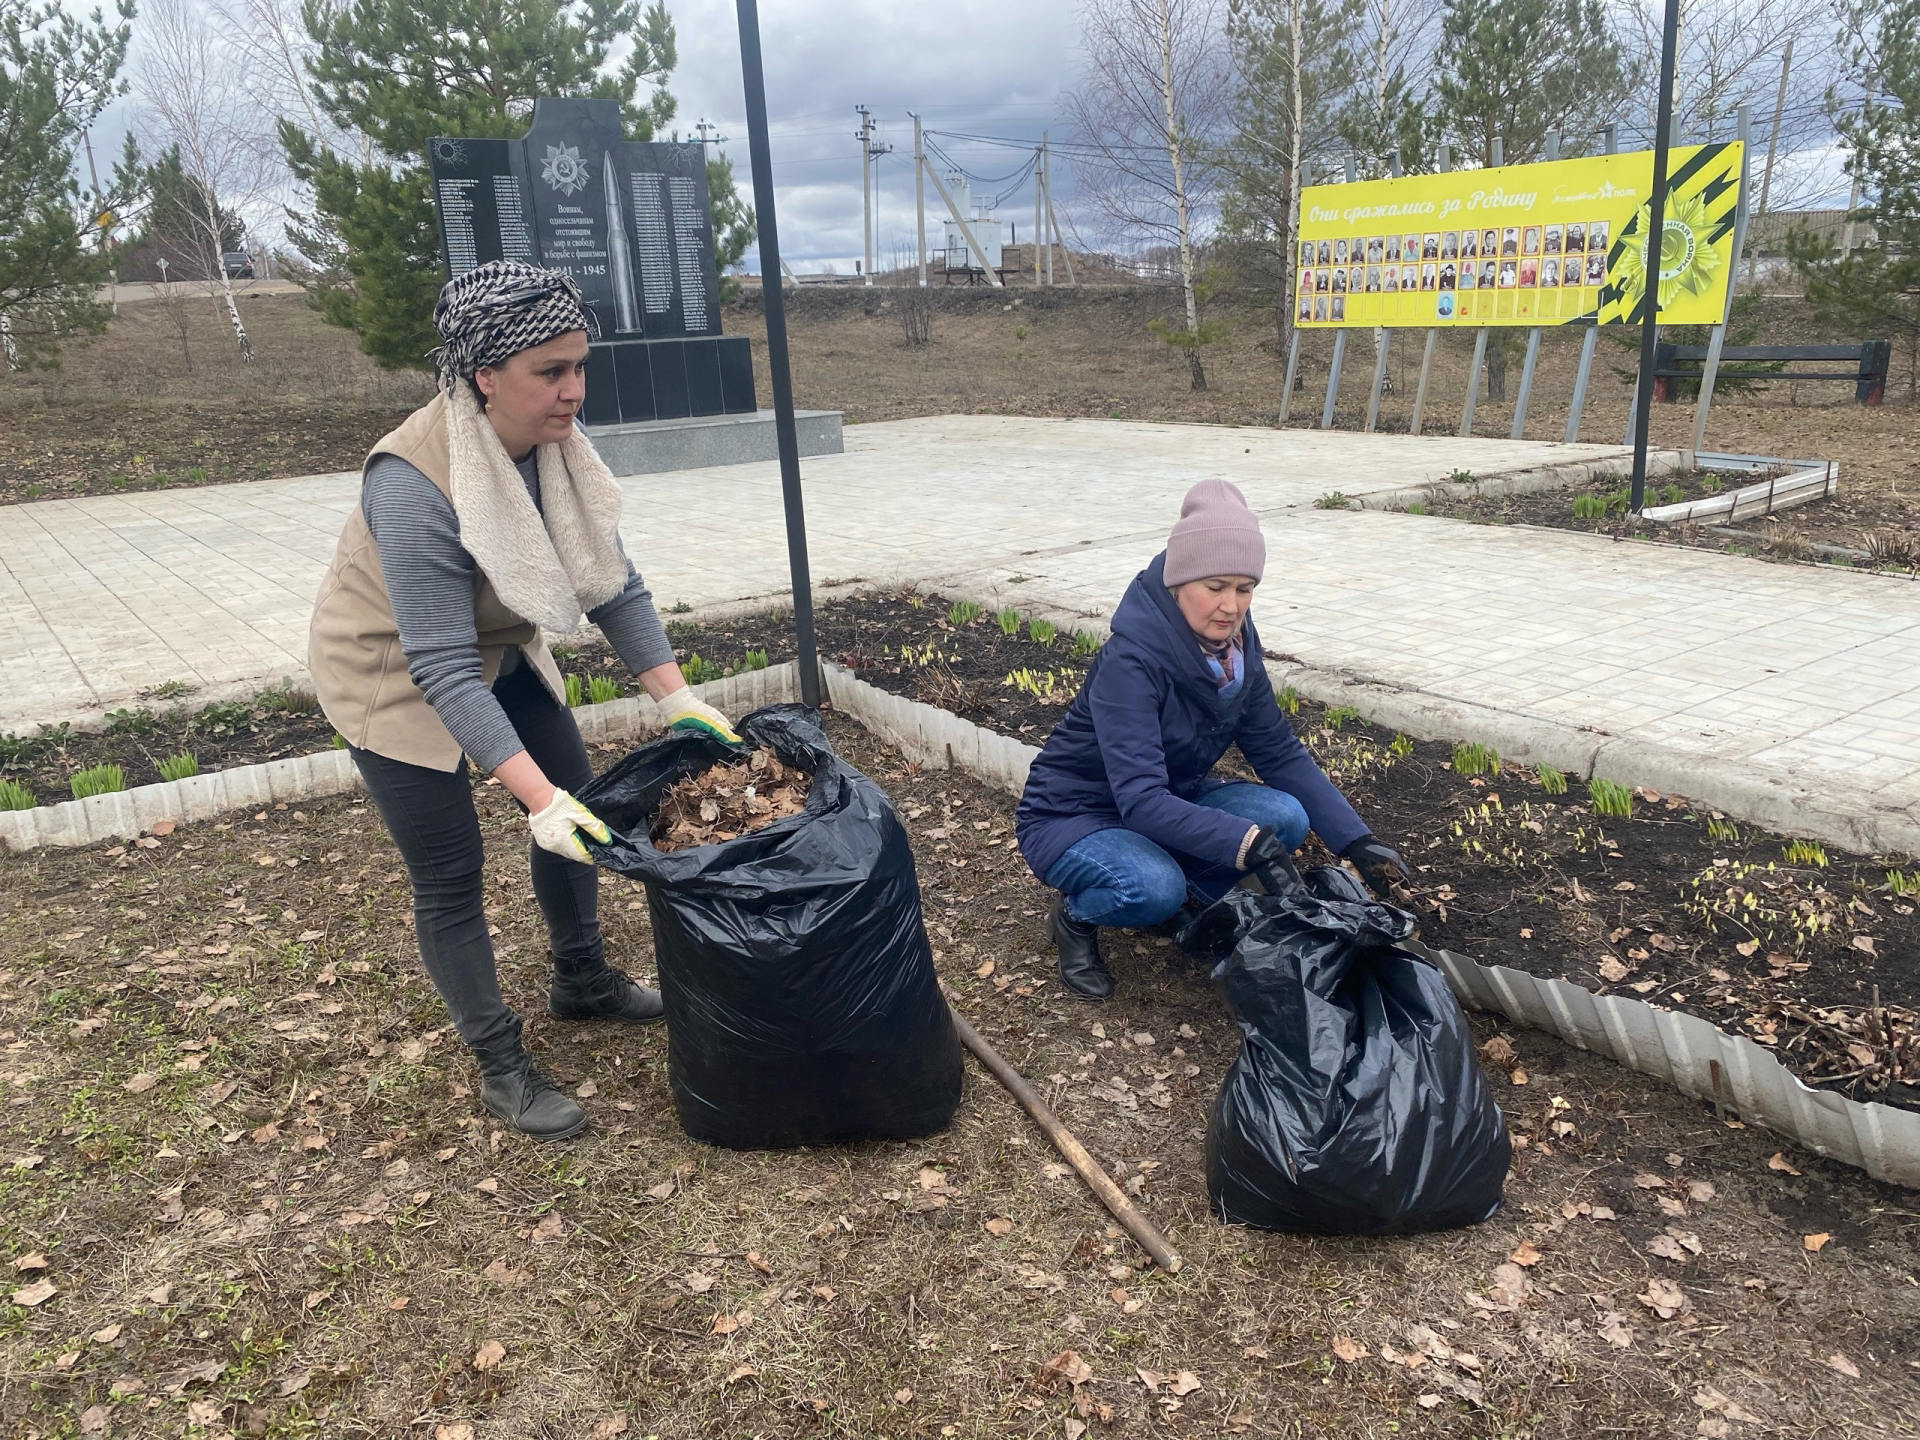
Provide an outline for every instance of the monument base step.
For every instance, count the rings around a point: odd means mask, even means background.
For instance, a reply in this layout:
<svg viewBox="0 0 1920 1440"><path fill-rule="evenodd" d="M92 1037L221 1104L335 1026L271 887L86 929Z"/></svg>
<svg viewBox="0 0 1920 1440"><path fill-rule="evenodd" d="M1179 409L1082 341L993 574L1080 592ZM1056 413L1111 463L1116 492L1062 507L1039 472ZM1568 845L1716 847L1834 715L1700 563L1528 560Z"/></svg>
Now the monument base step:
<svg viewBox="0 0 1920 1440"><path fill-rule="evenodd" d="M586 426L597 450L615 476L631 476L775 460L778 456L774 411L761 409L752 413ZM799 454L803 457L843 453L842 412L802 410L795 412Z"/></svg>

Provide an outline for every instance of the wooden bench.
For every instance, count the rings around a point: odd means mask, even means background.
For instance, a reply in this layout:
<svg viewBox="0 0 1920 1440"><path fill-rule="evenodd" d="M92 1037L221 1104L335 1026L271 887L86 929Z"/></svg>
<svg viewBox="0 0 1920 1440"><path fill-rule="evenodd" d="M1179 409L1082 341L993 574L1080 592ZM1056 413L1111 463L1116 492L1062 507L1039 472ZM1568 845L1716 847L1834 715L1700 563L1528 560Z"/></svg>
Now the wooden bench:
<svg viewBox="0 0 1920 1440"><path fill-rule="evenodd" d="M1855 345L1764 345L1723 347L1720 354L1721 365L1745 363L1848 362L1846 367L1820 370L1785 370L1729 375L1723 370L1716 379L1854 381L1857 403L1876 406L1882 402L1890 361L1890 341L1878 340ZM1701 378L1709 347L1661 342L1655 346L1654 399L1667 403L1674 399L1674 380Z"/></svg>

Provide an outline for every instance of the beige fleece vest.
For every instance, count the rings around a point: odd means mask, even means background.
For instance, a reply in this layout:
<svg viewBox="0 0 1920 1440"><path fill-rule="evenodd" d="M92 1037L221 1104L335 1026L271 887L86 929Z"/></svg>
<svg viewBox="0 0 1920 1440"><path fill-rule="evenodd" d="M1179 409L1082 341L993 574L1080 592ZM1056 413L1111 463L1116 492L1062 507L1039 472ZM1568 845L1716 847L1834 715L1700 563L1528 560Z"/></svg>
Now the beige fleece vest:
<svg viewBox="0 0 1920 1440"><path fill-rule="evenodd" d="M316 694L327 718L350 744L396 760L448 772L460 767L463 751L411 678L381 568L377 546L358 503L346 522L310 621L308 664ZM493 683L508 647L519 647L557 702L565 704L565 685L539 627L506 607L483 572L476 575L474 607L484 682ZM367 460L390 453L412 464L452 498L445 394L439 394L371 448Z"/></svg>

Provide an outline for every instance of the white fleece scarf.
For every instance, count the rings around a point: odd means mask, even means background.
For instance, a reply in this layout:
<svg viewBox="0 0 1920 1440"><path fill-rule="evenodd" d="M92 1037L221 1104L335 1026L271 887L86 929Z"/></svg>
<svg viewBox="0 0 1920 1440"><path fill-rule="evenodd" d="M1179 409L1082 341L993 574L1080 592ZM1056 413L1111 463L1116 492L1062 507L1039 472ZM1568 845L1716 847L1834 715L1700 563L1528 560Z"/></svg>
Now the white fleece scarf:
<svg viewBox="0 0 1920 1440"><path fill-rule="evenodd" d="M446 399L451 495L462 542L508 608L552 634L568 634L578 628L585 612L612 598L625 586L628 568L617 542L622 500L620 488L586 436L575 427L563 443L539 445L537 462L541 504L536 508L524 482L468 384L456 385Z"/></svg>

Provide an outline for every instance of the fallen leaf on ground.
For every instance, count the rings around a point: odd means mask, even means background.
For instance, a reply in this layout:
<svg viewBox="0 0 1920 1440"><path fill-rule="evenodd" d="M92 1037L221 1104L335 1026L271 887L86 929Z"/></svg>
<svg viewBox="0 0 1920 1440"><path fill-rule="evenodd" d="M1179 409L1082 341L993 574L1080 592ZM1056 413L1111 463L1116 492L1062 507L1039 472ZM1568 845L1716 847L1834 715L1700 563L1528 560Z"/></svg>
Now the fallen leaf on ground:
<svg viewBox="0 0 1920 1440"><path fill-rule="evenodd" d="M1687 1183L1688 1199L1696 1203L1705 1203L1714 1199L1716 1194L1715 1186L1710 1182L1702 1180L1692 1180Z"/></svg>
<svg viewBox="0 0 1920 1440"><path fill-rule="evenodd" d="M1423 1409L1433 1409L1443 1403L1443 1398L1439 1393L1429 1392L1417 1397L1416 1404Z"/></svg>
<svg viewBox="0 0 1920 1440"><path fill-rule="evenodd" d="M534 1225L531 1240L536 1245L554 1243L564 1238L566 1231L566 1223L559 1213L550 1211Z"/></svg>
<svg viewBox="0 0 1920 1440"><path fill-rule="evenodd" d="M1530 1241L1523 1241L1508 1257L1513 1263L1525 1267L1536 1265L1544 1256Z"/></svg>
<svg viewBox="0 0 1920 1440"><path fill-rule="evenodd" d="M1517 1086L1525 1086L1529 1084L1529 1074L1523 1067L1515 1067L1509 1075L1510 1084Z"/></svg>
<svg viewBox="0 0 1920 1440"><path fill-rule="evenodd" d="M677 1187L674 1181L669 1180L649 1188L646 1192L649 1197L658 1201L665 1201L671 1198L676 1192Z"/></svg>
<svg viewBox="0 0 1920 1440"><path fill-rule="evenodd" d="M626 1415L616 1415L601 1420L595 1424L592 1434L592 1440L611 1440L615 1437L627 1433L629 1425Z"/></svg>
<svg viewBox="0 0 1920 1440"><path fill-rule="evenodd" d="M1861 1373L1856 1365L1843 1352L1835 1352L1820 1362L1827 1367L1849 1378L1856 1379L1861 1378Z"/></svg>
<svg viewBox="0 0 1920 1440"><path fill-rule="evenodd" d="M18 1258L13 1263L16 1271L45 1270L49 1266L44 1254L36 1251Z"/></svg>
<svg viewBox="0 0 1920 1440"><path fill-rule="evenodd" d="M1649 1278L1646 1290L1635 1296L1639 1301L1662 1319L1670 1319L1693 1308L1691 1302L1678 1285L1658 1276Z"/></svg>
<svg viewBox="0 0 1920 1440"><path fill-rule="evenodd" d="M494 1259L482 1272L483 1278L497 1283L508 1284L520 1284L532 1278L530 1272L513 1266L503 1259Z"/></svg>
<svg viewBox="0 0 1920 1440"><path fill-rule="evenodd" d="M1531 1292L1531 1283L1523 1269L1511 1261L1495 1267L1489 1292L1490 1299L1513 1307L1521 1304Z"/></svg>
<svg viewBox="0 0 1920 1440"><path fill-rule="evenodd" d="M474 1440L475 1430L471 1424L464 1422L437 1424L433 1432L434 1440Z"/></svg>
<svg viewBox="0 0 1920 1440"><path fill-rule="evenodd" d="M279 1383L278 1391L280 1398L289 1398L303 1390L310 1384L312 1376L311 1370L303 1370L285 1377Z"/></svg>
<svg viewBox="0 0 1920 1440"><path fill-rule="evenodd" d="M42 1279L25 1286L14 1290L11 1297L14 1303L29 1308L37 1307L59 1292L58 1287L50 1280Z"/></svg>
<svg viewBox="0 0 1920 1440"><path fill-rule="evenodd" d="M1803 1235L1803 1246L1806 1251L1812 1253L1819 1253L1829 1242L1832 1236L1827 1231Z"/></svg>
<svg viewBox="0 0 1920 1440"><path fill-rule="evenodd" d="M1504 1069L1511 1068L1517 1060L1517 1052L1508 1038L1504 1036L1496 1035L1484 1043L1480 1049L1481 1056L1488 1065Z"/></svg>
<svg viewBox="0 0 1920 1440"><path fill-rule="evenodd" d="M251 1138L254 1144L261 1145L268 1144L280 1138L281 1132L277 1122L269 1122L251 1131Z"/></svg>
<svg viewBox="0 0 1920 1440"><path fill-rule="evenodd" d="M490 1339L480 1346L473 1356L472 1364L474 1369L484 1372L495 1368L506 1356L506 1349L499 1341Z"/></svg>
<svg viewBox="0 0 1920 1440"><path fill-rule="evenodd" d="M1067 1349L1060 1352L1042 1366L1036 1377L1036 1383L1048 1390L1056 1389L1060 1384L1079 1385L1092 1381L1093 1370L1077 1350Z"/></svg>
<svg viewBox="0 0 1920 1440"><path fill-rule="evenodd" d="M103 1344L110 1344L118 1338L122 1331L122 1325L116 1321L92 1333L90 1339L96 1343Z"/></svg>
<svg viewBox="0 0 1920 1440"><path fill-rule="evenodd" d="M992 959L987 959L974 969L974 973L977 978L986 979L994 974L996 967L996 962Z"/></svg>
<svg viewBox="0 0 1920 1440"><path fill-rule="evenodd" d="M698 1294L703 1294L712 1289L717 1282L717 1277L706 1272L696 1271L685 1276L683 1282L691 1293Z"/></svg>
<svg viewBox="0 0 1920 1440"><path fill-rule="evenodd" d="M1334 1337L1331 1347L1333 1354L1346 1363L1353 1364L1367 1357L1370 1353L1367 1348L1349 1337L1342 1335Z"/></svg>
<svg viewBox="0 0 1920 1440"><path fill-rule="evenodd" d="M770 1277L773 1273L772 1267L758 1251L748 1251L744 1258L751 1267L763 1275Z"/></svg>
<svg viewBox="0 0 1920 1440"><path fill-rule="evenodd" d="M1152 1393L1157 1394L1160 1386L1166 1378L1159 1372L1143 1368L1136 1367L1136 1374L1144 1386Z"/></svg>
<svg viewBox="0 0 1920 1440"><path fill-rule="evenodd" d="M831 1303L836 1297L837 1293L834 1288L828 1285L823 1284L812 1287L812 1294L824 1303Z"/></svg>
<svg viewBox="0 0 1920 1440"><path fill-rule="evenodd" d="M576 1089L576 1097L583 1099L592 1098L598 1094L598 1088L597 1083L591 1080L585 1080Z"/></svg>
<svg viewBox="0 0 1920 1440"><path fill-rule="evenodd" d="M1862 935L1856 935L1850 941L1851 947L1868 955L1877 957L1876 941L1874 937Z"/></svg>
<svg viewBox="0 0 1920 1440"><path fill-rule="evenodd" d="M742 1380L757 1376L759 1372L752 1365L743 1363L732 1370L723 1380L723 1384L732 1384Z"/></svg>
<svg viewBox="0 0 1920 1440"><path fill-rule="evenodd" d="M1802 1173L1786 1160L1782 1152L1776 1152L1766 1162L1769 1170L1797 1176Z"/></svg>
<svg viewBox="0 0 1920 1440"><path fill-rule="evenodd" d="M498 1179L493 1177L488 1177L477 1183L474 1188L479 1192L491 1195L498 1195L500 1188L500 1183Z"/></svg>
<svg viewBox="0 0 1920 1440"><path fill-rule="evenodd" d="M1177 1396L1184 1396L1201 1388L1201 1383L1192 1371L1180 1370L1169 1384L1170 1392Z"/></svg>
<svg viewBox="0 0 1920 1440"><path fill-rule="evenodd" d="M1648 1252L1659 1257L1675 1261L1685 1261L1689 1256L1676 1239L1666 1234L1660 1234L1652 1237L1647 1243Z"/></svg>
<svg viewBox="0 0 1920 1440"><path fill-rule="evenodd" d="M1665 1189L1668 1184L1667 1178L1645 1172L1635 1174L1634 1183L1637 1188L1652 1190Z"/></svg>
<svg viewBox="0 0 1920 1440"><path fill-rule="evenodd" d="M714 1317L709 1333L711 1335L731 1335L740 1329L740 1323L734 1314L722 1312Z"/></svg>
<svg viewBox="0 0 1920 1440"><path fill-rule="evenodd" d="M138 1095L150 1091L158 1084L159 1076L155 1073L142 1071L131 1076L125 1083L125 1089L130 1093Z"/></svg>
<svg viewBox="0 0 1920 1440"><path fill-rule="evenodd" d="M909 1388L902 1388L894 1391L893 1398L895 1403L904 1405L911 1402L914 1397L914 1392Z"/></svg>
<svg viewBox="0 0 1920 1440"><path fill-rule="evenodd" d="M1613 1311L1602 1315L1600 1323L1600 1335L1612 1346L1623 1349L1628 1348L1633 1344L1634 1332L1628 1318L1623 1312Z"/></svg>

